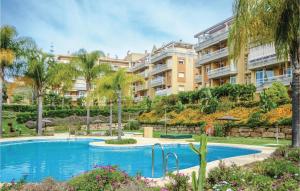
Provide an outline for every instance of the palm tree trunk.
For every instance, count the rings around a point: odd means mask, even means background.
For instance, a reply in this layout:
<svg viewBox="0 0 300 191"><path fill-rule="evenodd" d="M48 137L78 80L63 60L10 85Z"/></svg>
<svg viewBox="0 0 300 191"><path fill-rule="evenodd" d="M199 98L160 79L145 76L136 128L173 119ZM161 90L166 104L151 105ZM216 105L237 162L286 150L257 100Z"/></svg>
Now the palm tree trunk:
<svg viewBox="0 0 300 191"><path fill-rule="evenodd" d="M122 134L121 129L122 122L121 113L121 90L117 90L118 104L118 140L121 140L121 132Z"/></svg>
<svg viewBox="0 0 300 191"><path fill-rule="evenodd" d="M110 132L110 136L112 136L112 100L110 100L110 112L109 123L109 127L110 129L109 128Z"/></svg>
<svg viewBox="0 0 300 191"><path fill-rule="evenodd" d="M291 62L292 66L294 66L293 70L292 85L292 146L295 147L300 147L300 64L298 59L297 58L297 53L296 50L294 54L291 54Z"/></svg>
<svg viewBox="0 0 300 191"><path fill-rule="evenodd" d="M3 96L3 90L4 78L3 74L4 75L3 69L1 69L0 74L0 138L2 138L3 131L2 130L2 112Z"/></svg>
<svg viewBox="0 0 300 191"><path fill-rule="evenodd" d="M89 100L86 100L87 113L86 120L87 131L87 135L90 134L90 105ZM88 80L86 83L87 94L86 97L87 99L90 89L90 83Z"/></svg>
<svg viewBox="0 0 300 191"><path fill-rule="evenodd" d="M42 111L43 111L42 107L43 109L42 96L40 92L38 94L38 111L37 126L37 132L40 137L42 134Z"/></svg>

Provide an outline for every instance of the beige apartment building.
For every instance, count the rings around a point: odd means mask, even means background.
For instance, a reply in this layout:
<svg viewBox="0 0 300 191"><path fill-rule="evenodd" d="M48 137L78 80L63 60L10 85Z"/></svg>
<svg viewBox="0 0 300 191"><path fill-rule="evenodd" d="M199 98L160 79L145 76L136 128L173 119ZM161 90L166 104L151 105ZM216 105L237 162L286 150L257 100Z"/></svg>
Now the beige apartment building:
<svg viewBox="0 0 300 191"><path fill-rule="evenodd" d="M144 56L144 54L140 53L130 53L128 50L126 57L122 59L116 58L118 57L113 58L108 55L99 58L98 63L101 64L105 63L111 65L112 69L116 71L117 70L121 68L123 68L127 70L132 63ZM72 88L65 94L65 97L67 97L71 98L73 104L77 104L76 103L78 99L86 96L86 85L85 81L83 77L79 77L76 79L74 79L74 84ZM69 63L73 56L67 55L60 55L55 58L59 62L65 63Z"/></svg>
<svg viewBox="0 0 300 191"><path fill-rule="evenodd" d="M229 28L234 18L231 17L193 36L198 39L198 43L194 47L197 54L197 59L195 63L195 88L214 87L227 83L238 84L253 84L257 87L257 91L259 92L266 88L270 87L273 82L278 81L288 86L291 81L291 68L288 61L278 60L275 53L275 47L271 44L263 45L250 48L241 54L240 58L233 60L229 59L229 53L227 43L229 32Z"/></svg>

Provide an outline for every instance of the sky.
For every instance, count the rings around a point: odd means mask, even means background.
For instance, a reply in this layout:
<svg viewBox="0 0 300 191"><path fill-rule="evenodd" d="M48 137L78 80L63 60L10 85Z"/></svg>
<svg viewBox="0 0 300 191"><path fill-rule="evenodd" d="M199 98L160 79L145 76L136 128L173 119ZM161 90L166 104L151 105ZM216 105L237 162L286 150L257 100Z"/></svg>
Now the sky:
<svg viewBox="0 0 300 191"><path fill-rule="evenodd" d="M233 0L0 0L1 11L0 16L1 25L11 25L15 26L20 36L25 36L32 37L36 42L44 51L49 52L53 43L53 49L55 54L63 54L72 53L84 47L87 51L100 50L111 56L125 57L127 51L143 53L146 50L151 51L153 46L159 47L163 44L173 41L183 40L183 41L195 44L198 40L194 38L195 34L231 16L232 14L232 4Z"/></svg>

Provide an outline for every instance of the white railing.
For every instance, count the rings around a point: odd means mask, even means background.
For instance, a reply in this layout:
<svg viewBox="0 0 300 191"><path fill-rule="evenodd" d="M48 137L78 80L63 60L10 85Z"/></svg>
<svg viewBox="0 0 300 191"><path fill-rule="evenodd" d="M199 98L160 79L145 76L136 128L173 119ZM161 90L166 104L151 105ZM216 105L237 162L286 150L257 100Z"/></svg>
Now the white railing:
<svg viewBox="0 0 300 191"><path fill-rule="evenodd" d="M164 64L158 64L154 67L152 69L151 74L153 75L158 73L163 72L167 70L171 70L172 68L172 63L168 63Z"/></svg>
<svg viewBox="0 0 300 191"><path fill-rule="evenodd" d="M151 63L154 63L160 60L165 58L170 57L175 54L188 55L195 55L195 54L194 50L180 50L175 48L171 48L169 49L161 50L161 51L156 53L151 56Z"/></svg>
<svg viewBox="0 0 300 191"><path fill-rule="evenodd" d="M164 77L157 77L159 78L152 79L150 85L151 83L151 87L160 86L160 85L164 85L165 81Z"/></svg>
<svg viewBox="0 0 300 191"><path fill-rule="evenodd" d="M221 49L220 49L216 51L206 54L203 55L197 60L196 67L199 66L200 66L205 63L210 62L214 60L215 60L228 56L228 47L226 47Z"/></svg>
<svg viewBox="0 0 300 191"><path fill-rule="evenodd" d="M283 60L278 60L276 54L272 54L272 55L267 56L251 60L248 60L248 69L255 69L263 67L270 65L277 64L275 63L283 62Z"/></svg>
<svg viewBox="0 0 300 191"><path fill-rule="evenodd" d="M237 72L236 66L232 65L233 66L227 66L215 69L208 71L208 78L215 78L228 75L234 74L238 73Z"/></svg>
<svg viewBox="0 0 300 191"><path fill-rule="evenodd" d="M149 72L148 71L144 71L138 74L138 75L144 78L147 78L149 76Z"/></svg>
<svg viewBox="0 0 300 191"><path fill-rule="evenodd" d="M133 72L143 68L146 67L150 66L149 65L149 62L140 62L142 63L137 63L133 66L129 68L129 71Z"/></svg>
<svg viewBox="0 0 300 191"><path fill-rule="evenodd" d="M202 75L196 75L195 78L195 82L198 83L202 82L203 80L202 79Z"/></svg>
<svg viewBox="0 0 300 191"><path fill-rule="evenodd" d="M218 32L205 37L204 38L201 42L198 42L195 46L195 50L198 51L212 45L224 40L228 38L228 35L229 31L225 29L224 30L218 31Z"/></svg>
<svg viewBox="0 0 300 191"><path fill-rule="evenodd" d="M172 91L171 88L167 88L165 89L157 90L155 93L156 96L164 96L171 95Z"/></svg>
<svg viewBox="0 0 300 191"><path fill-rule="evenodd" d="M143 85L139 85L135 86L135 91L139 91L148 89L148 88L147 84L141 84Z"/></svg>
<svg viewBox="0 0 300 191"><path fill-rule="evenodd" d="M266 88L270 87L274 82L280 82L285 85L287 86L290 85L290 84L292 80L292 75L290 74L284 74L286 75L272 76L274 77L264 78L256 81L256 83L257 91L261 91Z"/></svg>

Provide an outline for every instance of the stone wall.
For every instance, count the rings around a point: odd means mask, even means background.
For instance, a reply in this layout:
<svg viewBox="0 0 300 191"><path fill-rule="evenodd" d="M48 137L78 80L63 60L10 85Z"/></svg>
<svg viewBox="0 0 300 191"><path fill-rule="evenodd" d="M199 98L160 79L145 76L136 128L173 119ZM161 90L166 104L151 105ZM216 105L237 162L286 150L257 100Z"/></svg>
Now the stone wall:
<svg viewBox="0 0 300 191"><path fill-rule="evenodd" d="M229 132L225 133L229 136L236 137L255 137L272 138L276 138L277 133L277 129L274 127L263 127L255 128L241 127L237 128L231 128ZM168 126L167 129L168 133L173 134L171 133L190 134L199 134L201 128L194 126L189 127L185 126ZM291 139L292 135L292 130L290 126L279 126L278 129L278 137L281 139ZM145 127L149 126L153 127L154 131L158 131L165 132L165 128L164 125L145 125L144 123L143 127Z"/></svg>

